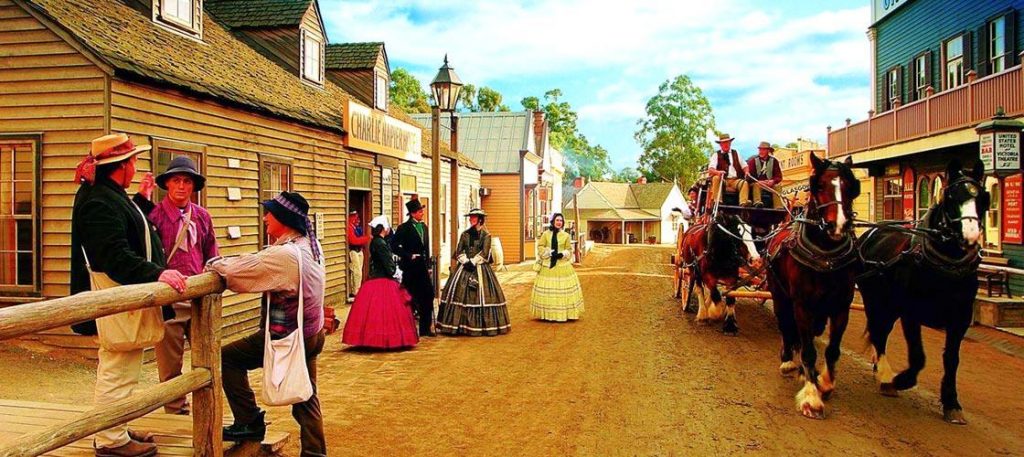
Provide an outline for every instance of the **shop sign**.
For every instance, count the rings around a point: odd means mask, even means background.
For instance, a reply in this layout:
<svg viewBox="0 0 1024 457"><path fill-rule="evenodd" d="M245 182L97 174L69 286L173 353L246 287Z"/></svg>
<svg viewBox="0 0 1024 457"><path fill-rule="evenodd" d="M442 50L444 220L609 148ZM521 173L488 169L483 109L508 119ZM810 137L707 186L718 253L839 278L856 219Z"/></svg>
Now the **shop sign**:
<svg viewBox="0 0 1024 457"><path fill-rule="evenodd" d="M1024 175L1020 174L1015 174L1004 179L1002 194L1002 243L1009 243L1020 244L1024 243L1024 211L1022 211L1022 189L1022 183L1024 183Z"/></svg>
<svg viewBox="0 0 1024 457"><path fill-rule="evenodd" d="M876 23L897 9L910 1L911 0L873 0L872 5L872 24Z"/></svg>
<svg viewBox="0 0 1024 457"><path fill-rule="evenodd" d="M900 168L900 163L890 163L885 166L885 176L899 176Z"/></svg>
<svg viewBox="0 0 1024 457"><path fill-rule="evenodd" d="M389 168L382 168L381 173L381 192L382 214L387 215L391 215L392 209L392 199L393 191L392 176L393 170Z"/></svg>
<svg viewBox="0 0 1024 457"><path fill-rule="evenodd" d="M1020 170L1020 132L995 132L994 153L995 171L1016 171Z"/></svg>
<svg viewBox="0 0 1024 457"><path fill-rule="evenodd" d="M350 100L346 106L344 118L344 128L346 132L344 142L347 147L373 152L412 162L417 162L421 159L422 129Z"/></svg>
<svg viewBox="0 0 1024 457"><path fill-rule="evenodd" d="M911 220L915 219L915 211L916 207L915 202L915 182L913 169L908 167L904 170L902 191L903 197L903 218L906 220Z"/></svg>
<svg viewBox="0 0 1024 457"><path fill-rule="evenodd" d="M994 151L994 133L986 133L979 136L980 155L980 159L982 162L986 172L991 172L995 170Z"/></svg>

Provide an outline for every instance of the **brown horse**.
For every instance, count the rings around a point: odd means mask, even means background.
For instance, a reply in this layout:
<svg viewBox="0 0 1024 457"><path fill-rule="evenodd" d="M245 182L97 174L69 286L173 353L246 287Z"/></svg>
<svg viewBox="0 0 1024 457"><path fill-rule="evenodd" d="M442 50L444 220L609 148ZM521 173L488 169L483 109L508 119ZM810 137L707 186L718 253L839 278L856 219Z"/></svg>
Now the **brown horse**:
<svg viewBox="0 0 1024 457"><path fill-rule="evenodd" d="M723 333L736 335L739 331L735 314L735 298L726 297L724 308L722 304L722 295L717 288L718 284L733 286L738 282L740 268L745 262L753 269L758 269L761 261L760 255L754 245L750 227L736 215L719 212L710 224L702 223L694 224L678 240L678 262L681 270L687 270L698 295L698 309L696 322L721 319L724 314Z"/></svg>
<svg viewBox="0 0 1024 457"><path fill-rule="evenodd" d="M841 340L846 327L854 290L854 281L858 268L853 225L852 201L860 194L859 183L850 169L851 160L841 163L818 159L812 152L810 159L813 169L809 184L811 197L806 207L806 217L797 218L770 240L768 248L769 267L768 280L782 341L780 372L786 375L801 369L805 385L796 396L798 410L807 417L820 419L824 417L823 399L827 399L834 388L836 363L839 357ZM823 334L827 322L830 327L829 342L825 352L825 370L819 374L814 338ZM793 361L794 350L801 354L801 365Z"/></svg>

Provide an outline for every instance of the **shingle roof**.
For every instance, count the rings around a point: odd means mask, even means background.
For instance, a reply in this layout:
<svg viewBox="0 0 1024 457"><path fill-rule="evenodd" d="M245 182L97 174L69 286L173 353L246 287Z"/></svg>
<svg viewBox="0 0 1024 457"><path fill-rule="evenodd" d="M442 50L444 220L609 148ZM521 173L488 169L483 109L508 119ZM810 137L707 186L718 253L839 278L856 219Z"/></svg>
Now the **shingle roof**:
<svg viewBox="0 0 1024 457"><path fill-rule="evenodd" d="M350 96L335 85L327 83L323 89L311 87L241 42L208 15L204 15L204 34L202 42L188 38L153 24L150 17L120 0L27 0L41 12L72 33L82 44L115 69L117 75L165 83L179 88L336 131L342 131L343 104Z"/></svg>
<svg viewBox="0 0 1024 457"><path fill-rule="evenodd" d="M644 184L630 184L630 189L632 190L639 208L651 210L660 209L670 194L675 184L666 182L656 182Z"/></svg>
<svg viewBox="0 0 1024 457"><path fill-rule="evenodd" d="M577 192L576 199L581 211L587 212L591 219L611 219L634 220L659 218L661 207L668 198L675 185L674 183L651 183L647 184L602 182L595 181L587 184ZM564 206L568 212L575 207L570 199Z"/></svg>
<svg viewBox="0 0 1024 457"><path fill-rule="evenodd" d="M296 26L300 24L304 15L311 5L312 0L205 0L204 9L211 14L219 21L231 28L260 27L279 27Z"/></svg>
<svg viewBox="0 0 1024 457"><path fill-rule="evenodd" d="M330 44L326 47L325 54L325 61L326 69L333 70L371 69L375 67L379 55L384 45L382 42L366 42L364 43L352 43Z"/></svg>
<svg viewBox="0 0 1024 457"><path fill-rule="evenodd" d="M532 126L530 112L491 112L459 113L458 150L479 164L483 173L520 173L520 151L528 149ZM412 114L411 117L425 128L425 133L431 130L431 114ZM448 116L442 116L441 140L450 142L450 122Z"/></svg>

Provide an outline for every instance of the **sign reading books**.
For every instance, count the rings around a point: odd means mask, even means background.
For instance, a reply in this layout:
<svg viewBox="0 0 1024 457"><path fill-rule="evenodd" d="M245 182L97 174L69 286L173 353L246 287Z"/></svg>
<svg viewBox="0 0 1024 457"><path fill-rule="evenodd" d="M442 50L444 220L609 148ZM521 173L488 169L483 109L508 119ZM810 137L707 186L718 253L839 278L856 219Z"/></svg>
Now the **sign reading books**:
<svg viewBox="0 0 1024 457"><path fill-rule="evenodd" d="M1002 191L1002 201L1003 205L1002 218L1002 242L1007 243L1020 244L1024 243L1024 211L1022 211L1022 205L1024 193L1024 175L1020 174L1015 174L1004 179Z"/></svg>

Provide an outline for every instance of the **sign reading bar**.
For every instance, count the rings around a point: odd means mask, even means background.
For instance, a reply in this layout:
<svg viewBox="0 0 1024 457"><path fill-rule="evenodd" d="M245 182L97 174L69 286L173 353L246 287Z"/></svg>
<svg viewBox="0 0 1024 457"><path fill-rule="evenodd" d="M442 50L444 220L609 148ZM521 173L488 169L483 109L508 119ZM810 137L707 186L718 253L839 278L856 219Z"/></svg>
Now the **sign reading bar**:
<svg viewBox="0 0 1024 457"><path fill-rule="evenodd" d="M1022 211L1023 192L1022 183L1024 183L1024 175L1020 174L1015 174L1005 178L1002 193L1002 202L1003 206L1002 217L1002 243L1009 243L1020 244L1024 243L1024 211Z"/></svg>
<svg viewBox="0 0 1024 457"><path fill-rule="evenodd" d="M995 170L1011 170L1015 171L1020 170L1020 132L999 132L995 134L994 154Z"/></svg>
<svg viewBox="0 0 1024 457"><path fill-rule="evenodd" d="M903 187L902 191L903 197L903 218L906 220L914 220L916 207L915 202L915 176L912 168L907 167L904 171L903 178Z"/></svg>
<svg viewBox="0 0 1024 457"><path fill-rule="evenodd" d="M422 155L422 131L417 127L350 100L346 106L344 119L345 145L349 147L386 155L412 162L418 162Z"/></svg>
<svg viewBox="0 0 1024 457"><path fill-rule="evenodd" d="M994 157L994 133L986 133L979 136L980 154L980 160L982 161L984 168L988 173L995 169L994 164L995 164Z"/></svg>

